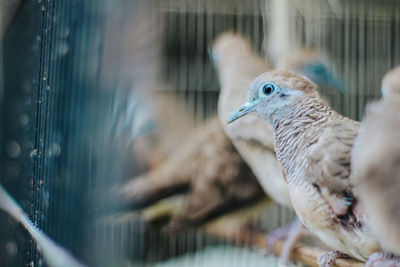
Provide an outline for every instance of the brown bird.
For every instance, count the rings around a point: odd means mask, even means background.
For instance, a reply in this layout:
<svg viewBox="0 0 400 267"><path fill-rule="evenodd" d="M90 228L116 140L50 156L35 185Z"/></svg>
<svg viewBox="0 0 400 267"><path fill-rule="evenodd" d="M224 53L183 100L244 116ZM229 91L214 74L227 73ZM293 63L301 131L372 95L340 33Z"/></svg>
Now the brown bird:
<svg viewBox="0 0 400 267"><path fill-rule="evenodd" d="M400 203L399 199L400 183L400 73L400 67L397 67L384 76L382 83L382 99L368 106L367 110L362 122L362 126L359 134L356 140L352 154L353 172L353 178L355 185L355 190L359 196L360 204L365 214L368 224L384 250L400 255ZM371 266L400 266L400 261L395 259L391 256L383 253L378 253L367 262Z"/></svg>
<svg viewBox="0 0 400 267"><path fill-rule="evenodd" d="M218 116L222 124L226 124L226 119L228 115L234 111L237 106L241 104L247 89L255 77L266 71L271 69L267 62L253 52L250 44L245 38L238 34L226 33L219 36L214 43L212 51L213 60L218 72L221 90L218 105ZM287 185L282 177L281 170L276 159L273 144L273 135L271 127L266 124L264 120L256 116L248 116L237 123L223 128L240 154L250 167L254 173L265 192L280 204L290 208L291 206Z"/></svg>
<svg viewBox="0 0 400 267"><path fill-rule="evenodd" d="M247 90L254 78L271 68L266 61L254 53L249 41L240 35L228 32L220 35L214 42L212 52L212 59L217 70L220 82L220 93L218 105L218 115L222 124L226 124L226 117L235 110L236 107L241 104ZM244 118L237 123L223 128L242 157L250 167L265 192L276 202L288 208L292 209L287 185L282 176L282 170L277 161L273 145L273 135L271 127L261 118L257 116L249 116ZM290 258L291 250L301 237L302 229L301 224L297 219L291 224L280 227L272 231L268 234L267 245L268 250L273 252L278 239L286 239L285 246L279 260L285 265Z"/></svg>
<svg viewBox="0 0 400 267"><path fill-rule="evenodd" d="M251 112L256 112L270 124L273 128L277 158L283 169L285 177L289 187L289 193L296 213L305 226L325 243L334 250L319 257L319 265L324 266L331 266L336 258L349 255L361 260L365 260L373 253L380 250L379 245L367 228L363 219L356 208L356 202L350 180L350 162L352 146L359 129L360 124L342 116L334 111L322 100L317 91L317 86L307 78L296 73L276 70L264 73L254 80L247 95L248 101L229 117L229 123Z"/></svg>
<svg viewBox="0 0 400 267"><path fill-rule="evenodd" d="M135 159L143 169L156 167L159 164L169 155L193 132L197 125L193 119L194 115L179 99L173 92L173 90L164 84L156 83L145 85L145 87L140 90L146 92L141 98L136 97L144 107L136 108L135 113L138 118L139 108L148 109L150 123L153 123L155 129L137 137L132 143L132 149ZM161 88L164 90L156 91L152 88Z"/></svg>
<svg viewBox="0 0 400 267"><path fill-rule="evenodd" d="M175 151L161 164L149 172L133 179L121 187L114 189L114 193L121 199L124 205L141 206L150 204L155 201L183 190L189 191L186 207L173 218L169 225L169 230L178 230L200 222L228 209L260 198L264 196L263 191L249 168L241 158L223 131L217 118L209 120L200 127Z"/></svg>
<svg viewBox="0 0 400 267"><path fill-rule="evenodd" d="M249 41L239 34L229 33L220 34L214 43L212 51L212 58L219 75L221 89L218 106L218 114L222 123L226 122L227 116L239 106L254 78L271 68L268 63L254 52ZM261 118L257 116L247 116L239 121L224 128L225 132L230 138L240 154L249 165L266 193L278 203L292 209L287 185L283 178L281 168L277 161L273 144L273 133L271 127ZM288 57L283 59L281 63L285 69L298 71L309 76L322 88L329 87L341 91L341 84L335 77L326 63L326 58L316 51L311 49L299 49ZM277 239L288 238L280 260L285 264L289 258L291 250L304 232L299 221L295 220L291 225L281 227L268 234L268 248L272 251Z"/></svg>
<svg viewBox="0 0 400 267"><path fill-rule="evenodd" d="M333 92L337 94L339 92L344 92L345 90L343 82L339 78L335 71L331 66L329 57L318 51L314 49L308 48L301 48L296 50L288 56L283 59L281 63L279 63L279 68L286 70L293 71L305 76L318 85L319 92L329 89Z"/></svg>

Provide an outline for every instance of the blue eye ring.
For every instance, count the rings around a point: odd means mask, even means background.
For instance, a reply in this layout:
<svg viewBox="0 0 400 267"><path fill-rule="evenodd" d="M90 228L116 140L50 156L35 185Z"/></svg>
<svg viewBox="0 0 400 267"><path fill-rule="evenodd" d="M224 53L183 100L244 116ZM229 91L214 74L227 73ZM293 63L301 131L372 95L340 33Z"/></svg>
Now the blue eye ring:
<svg viewBox="0 0 400 267"><path fill-rule="evenodd" d="M275 90L275 86L272 84L269 83L264 85L262 91L263 89L263 93L266 95L268 95L273 94L271 93Z"/></svg>

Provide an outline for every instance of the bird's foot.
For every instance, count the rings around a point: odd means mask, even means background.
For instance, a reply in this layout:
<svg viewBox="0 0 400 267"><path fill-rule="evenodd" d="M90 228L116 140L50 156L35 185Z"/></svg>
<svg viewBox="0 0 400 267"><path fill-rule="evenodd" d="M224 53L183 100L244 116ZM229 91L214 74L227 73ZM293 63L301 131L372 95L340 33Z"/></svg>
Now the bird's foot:
<svg viewBox="0 0 400 267"><path fill-rule="evenodd" d="M280 254L279 261L281 265L287 265L290 259L292 250L298 241L303 237L304 233L302 224L297 217L291 224L281 227L273 231L268 235L267 244L267 250L271 253L277 255L276 246L278 240L284 240L284 245Z"/></svg>
<svg viewBox="0 0 400 267"><path fill-rule="evenodd" d="M389 253L380 252L376 252L372 254L371 254L368 259L365 265L365 267L400 267L400 257L394 255Z"/></svg>
<svg viewBox="0 0 400 267"><path fill-rule="evenodd" d="M276 250L276 245L278 241L283 240L281 241L286 240L289 234L291 226L291 224L289 224L280 227L274 230L269 233L266 240L267 250L268 252L273 254L278 255L278 253Z"/></svg>
<svg viewBox="0 0 400 267"><path fill-rule="evenodd" d="M349 258L351 257L346 254L342 253L338 251L332 250L333 251L329 251L323 254L318 257L318 265L321 267L332 267L336 259L341 258Z"/></svg>
<svg viewBox="0 0 400 267"><path fill-rule="evenodd" d="M304 236L305 232L304 230L305 230L301 222L297 217L291 224L287 239L286 239L280 255L279 262L284 265L287 265L290 260L293 249L300 239Z"/></svg>

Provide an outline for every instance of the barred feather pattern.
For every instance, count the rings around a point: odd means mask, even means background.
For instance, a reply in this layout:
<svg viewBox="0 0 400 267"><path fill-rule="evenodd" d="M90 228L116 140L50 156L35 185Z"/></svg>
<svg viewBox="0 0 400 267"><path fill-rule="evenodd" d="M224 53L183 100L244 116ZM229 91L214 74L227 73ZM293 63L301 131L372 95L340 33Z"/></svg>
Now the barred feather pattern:
<svg viewBox="0 0 400 267"><path fill-rule="evenodd" d="M300 183L299 177L304 176L305 164L307 163L303 154L300 153L302 149L317 141L324 128L324 124L331 120L342 119L343 117L330 108L319 96L317 92L306 95L295 102L291 108L291 112L286 114L282 117L276 117L273 121L275 148L278 159L285 171L289 183ZM299 160L296 155L300 156Z"/></svg>
<svg viewBox="0 0 400 267"><path fill-rule="evenodd" d="M297 214L304 225L318 236L321 240L334 249L350 255L360 260L366 260L371 253L380 250L379 246L362 222L355 214L355 208L356 202L353 196L350 181L350 163L352 144L358 132L360 124L342 116L330 108L319 96L317 92L303 94L278 113L272 113L270 118L274 129L275 147L277 157L284 171L290 189L292 202Z"/></svg>

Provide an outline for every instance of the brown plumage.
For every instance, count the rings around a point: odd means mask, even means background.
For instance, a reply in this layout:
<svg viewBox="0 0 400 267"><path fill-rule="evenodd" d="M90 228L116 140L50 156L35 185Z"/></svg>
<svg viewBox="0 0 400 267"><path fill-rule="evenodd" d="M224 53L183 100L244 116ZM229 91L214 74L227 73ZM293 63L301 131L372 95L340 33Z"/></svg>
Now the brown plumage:
<svg viewBox="0 0 400 267"><path fill-rule="evenodd" d="M360 124L342 116L330 108L320 97L314 84L306 78L293 72L277 71L270 71L259 76L253 83L248 93L248 102L230 117L231 122L252 111L256 111L260 116L266 119L273 127L275 139L275 146L277 157L284 170L289 187L289 193L296 213L307 228L314 233L324 242L333 249L352 256L360 260L366 260L371 253L379 250L379 246L372 236L365 227L365 223L356 208L356 204L350 179L351 168L350 163L352 145L357 134ZM331 260L321 257L320 265L328 265L332 264Z"/></svg>
<svg viewBox="0 0 400 267"><path fill-rule="evenodd" d="M133 141L133 153L138 164L144 168L148 167L153 168L159 164L169 155L193 132L196 127L196 123L193 119L194 116L172 91L173 90L164 84L156 83L151 83L140 89L145 92L142 100L148 108L156 125L156 129L150 133L140 136ZM159 91L155 91L154 88L163 88Z"/></svg>
<svg viewBox="0 0 400 267"><path fill-rule="evenodd" d="M356 191L359 196L361 205L366 215L366 220L378 239L383 248L390 252L400 255L400 203L399 199L400 185L400 70L399 66L385 76L382 83L383 99L369 105L365 114L359 136L357 137L352 154L354 174L353 179L356 184Z"/></svg>
<svg viewBox="0 0 400 267"><path fill-rule="evenodd" d="M217 69L221 88L218 105L218 115L222 124L226 124L226 119L228 115L234 111L237 106L241 104L247 89L255 77L271 68L266 61L254 53L250 44L244 37L238 34L230 33L224 33L217 38L213 45L213 49L214 63ZM291 207L287 186L281 174L281 169L277 162L273 144L273 135L271 127L264 122L264 120L256 116L248 116L235 124L224 127L225 132L229 137L240 154L250 167L266 193L274 199L278 203L287 207Z"/></svg>
<svg viewBox="0 0 400 267"><path fill-rule="evenodd" d="M223 131L218 120L214 118L198 128L186 141L163 162L159 166L147 173L133 179L116 191L125 204L138 205L147 205L166 196L174 194L180 191L189 191L187 198L187 206L170 221L169 230L178 230L199 222L228 209L264 196L262 190L248 167L241 158Z"/></svg>

